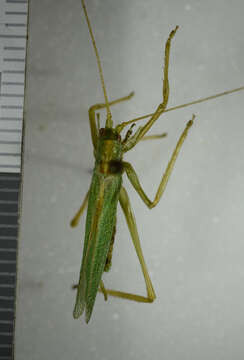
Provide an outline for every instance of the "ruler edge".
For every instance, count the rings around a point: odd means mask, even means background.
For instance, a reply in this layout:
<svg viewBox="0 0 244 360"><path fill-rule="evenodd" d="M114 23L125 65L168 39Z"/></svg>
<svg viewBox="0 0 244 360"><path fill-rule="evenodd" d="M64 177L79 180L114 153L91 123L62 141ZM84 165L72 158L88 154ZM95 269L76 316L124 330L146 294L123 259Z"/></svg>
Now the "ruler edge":
<svg viewBox="0 0 244 360"><path fill-rule="evenodd" d="M12 343L12 351L11 356L12 360L16 359L16 349L15 345L16 341L16 320L17 302L19 291L19 278L18 274L19 254L19 238L21 230L21 222L20 220L22 216L22 208L23 190L24 168L24 152L25 146L24 148L25 142L25 117L26 113L25 112L26 104L27 74L28 63L29 43L29 34L30 12L30 0L26 0L27 2L27 8L26 31L25 56L24 84L24 99L23 106L22 129L21 152L20 157L21 159L19 176L20 176L19 188L18 207L18 215L17 219L18 227L17 235L16 256L16 274L15 283L14 306L13 326Z"/></svg>

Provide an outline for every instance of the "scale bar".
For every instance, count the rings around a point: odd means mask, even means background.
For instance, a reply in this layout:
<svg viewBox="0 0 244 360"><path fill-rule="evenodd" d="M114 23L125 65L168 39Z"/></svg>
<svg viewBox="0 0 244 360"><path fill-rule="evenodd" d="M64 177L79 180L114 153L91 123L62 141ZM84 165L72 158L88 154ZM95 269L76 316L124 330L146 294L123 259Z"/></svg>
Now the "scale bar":
<svg viewBox="0 0 244 360"><path fill-rule="evenodd" d="M26 44L27 32L27 22L28 0L1 0L0 6L5 26L1 27L0 34L0 173L20 173L21 169L21 152L22 140L23 118L24 97Z"/></svg>
<svg viewBox="0 0 244 360"><path fill-rule="evenodd" d="M0 360L12 360L14 355L13 337L14 333L15 305L17 262L17 244L19 224L18 225L19 213L19 200L21 177L21 158L23 135L23 116L25 85L25 65L27 30L28 0L0 0L0 9L2 25L6 25L0 27Z"/></svg>

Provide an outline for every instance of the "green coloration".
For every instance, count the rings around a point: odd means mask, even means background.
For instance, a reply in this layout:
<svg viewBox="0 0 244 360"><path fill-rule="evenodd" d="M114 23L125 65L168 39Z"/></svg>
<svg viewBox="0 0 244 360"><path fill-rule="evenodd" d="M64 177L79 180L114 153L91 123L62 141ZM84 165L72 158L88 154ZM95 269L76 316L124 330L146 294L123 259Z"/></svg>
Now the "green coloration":
<svg viewBox="0 0 244 360"><path fill-rule="evenodd" d="M96 161L89 193L85 238L82 264L78 288L76 305L74 311L74 317L77 318L81 315L86 305L86 321L88 322L90 318L102 275L105 270L106 261L114 231L116 219L116 212L122 181L121 171L116 172L112 171L110 165L114 160L121 161L122 149L122 145L119 141L115 139L113 131L107 131L104 129L104 135L100 136L98 140L98 144L96 154Z"/></svg>
<svg viewBox="0 0 244 360"><path fill-rule="evenodd" d="M188 122L180 137L159 185L153 201L148 198L141 186L135 171L130 163L123 161L123 154L131 149L141 140L163 138L167 134L145 136L156 120L164 113L170 110L167 106L169 95L169 89L168 72L171 41L177 30L178 26L171 32L165 46L163 93L162 101L153 113L120 124L113 128L110 106L131 99L134 93L119 99L109 102L104 81L101 64L84 1L81 0L96 56L104 95L105 103L93 105L89 110L89 118L92 142L94 147L95 163L91 185L79 210L71 222L71 226L76 226L88 202L85 237L82 262L79 283L75 288L77 288L76 302L73 314L74 318L79 318L85 310L87 323L89 322L93 309L98 290L102 292L106 301L108 295L135 301L149 303L153 302L156 297L147 269L140 243L135 219L127 193L122 184L122 173L126 172L128 178L142 200L150 209L157 205L162 196L175 163L176 159L189 130L193 123L195 115ZM116 225L116 215L118 200L121 205L142 270L146 286L147 296L143 296L114 290L106 289L102 280L103 272L109 270L111 266L111 261ZM240 88L181 105L175 108L184 107L244 89ZM99 114L96 121L96 111L105 108L107 112L106 127L100 128ZM133 133L134 122L149 117L148 121ZM128 124L132 125L122 140L120 133Z"/></svg>
<svg viewBox="0 0 244 360"><path fill-rule="evenodd" d="M105 265L104 270L106 272L108 272L110 269L112 265L112 255L114 242L115 238L116 226L115 224L112 236L110 243L109 251L108 251Z"/></svg>

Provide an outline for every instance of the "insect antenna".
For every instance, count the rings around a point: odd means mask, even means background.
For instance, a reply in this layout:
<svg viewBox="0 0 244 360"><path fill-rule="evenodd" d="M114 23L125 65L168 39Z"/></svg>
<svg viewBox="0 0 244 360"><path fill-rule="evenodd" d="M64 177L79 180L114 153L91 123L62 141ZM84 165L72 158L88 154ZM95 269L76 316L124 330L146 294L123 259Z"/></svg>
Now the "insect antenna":
<svg viewBox="0 0 244 360"><path fill-rule="evenodd" d="M102 88L103 90L106 107L107 115L106 121L106 125L105 126L109 128L112 128L113 124L112 119L112 117L109 105L108 98L105 86L104 78L102 68L100 59L99 54L97 49L96 44L91 25L86 8L84 0L81 0L81 1L85 16L89 31L93 46L95 53L96 58L99 72Z"/></svg>
<svg viewBox="0 0 244 360"><path fill-rule="evenodd" d="M211 100L216 98L220 97L244 90L244 86L230 90L225 91L220 93L196 100L191 102L179 105L169 108L167 108L164 112L164 113L175 110L190 106L196 104ZM117 126L119 132L121 132L124 128L126 126L130 124L144 119L152 116L155 113L149 113L151 114L147 114L122 123Z"/></svg>

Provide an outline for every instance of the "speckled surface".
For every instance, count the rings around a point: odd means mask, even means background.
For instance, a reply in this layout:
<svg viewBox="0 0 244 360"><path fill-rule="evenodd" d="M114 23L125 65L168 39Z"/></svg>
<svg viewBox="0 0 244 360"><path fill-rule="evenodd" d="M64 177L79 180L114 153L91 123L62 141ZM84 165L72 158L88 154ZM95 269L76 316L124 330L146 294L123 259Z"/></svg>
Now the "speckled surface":
<svg viewBox="0 0 244 360"><path fill-rule="evenodd" d="M76 230L69 229L69 221L77 209L89 186L93 161L87 111L89 106L103 99L94 55L79 0L31 1L26 97L26 122L22 221L19 245L19 273L16 330L16 360L71 359L108 360L112 359L217 360L243 360L244 302L244 254L243 227L244 198L243 134L244 127L243 108L244 92L167 114L156 123L151 133L168 131L169 136L163 140L138 144L126 157L134 166L147 193L153 197L163 171L180 133L194 112L197 118L181 153L163 199L155 209L149 211L125 179L125 185L128 189L136 216L143 249L157 296L154 304L139 304L111 298L107 303L98 295L91 321L87 326L83 320L73 320L72 313L75 296L70 286L77 281L81 262L84 220ZM116 98L135 90L136 94L134 99L113 109L113 118L116 123L152 111L161 100L162 86L163 46L171 29L177 24L181 27L173 41L170 68L170 106L244 85L243 15L244 1L210 0L201 1L89 0L88 9L102 60L109 97ZM104 280L109 287L144 294L143 279L120 208L112 269Z"/></svg>

